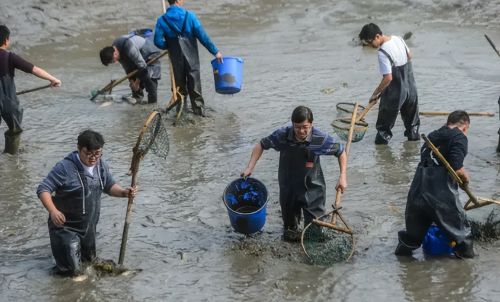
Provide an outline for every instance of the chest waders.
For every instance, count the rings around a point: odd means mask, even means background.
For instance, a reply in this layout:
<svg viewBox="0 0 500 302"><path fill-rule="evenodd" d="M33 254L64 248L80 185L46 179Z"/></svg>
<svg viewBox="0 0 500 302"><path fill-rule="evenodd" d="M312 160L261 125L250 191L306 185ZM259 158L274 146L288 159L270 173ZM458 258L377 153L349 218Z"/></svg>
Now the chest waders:
<svg viewBox="0 0 500 302"><path fill-rule="evenodd" d="M16 95L16 89L14 79L15 78L9 74L0 77L0 115L2 120L3 118L9 129L4 133L5 139L5 146L4 153L16 154L18 150L20 141L20 137L22 130L21 126L23 114L23 110L20 106L19 101ZM10 54L9 52L8 60L10 61Z"/></svg>
<svg viewBox="0 0 500 302"><path fill-rule="evenodd" d="M404 134L409 140L419 140L419 130L420 122L418 110L418 98L415 80L413 74L412 64L408 59L407 63L401 66L396 66L393 60L387 52L380 48L379 51L386 55L391 63L392 69L392 80L387 88L382 92L381 97L378 116L376 124L377 133L375 141L376 144L388 144L393 135L391 129L394 127L399 111L406 130Z"/></svg>
<svg viewBox="0 0 500 302"><path fill-rule="evenodd" d="M81 184L80 190L75 190L74 194L82 196L82 204L74 205L70 204L74 202L69 195L63 202L70 205L66 207L75 207L79 209L78 212L67 213L63 212L67 220L62 228L54 225L49 217L48 224L52 253L59 273L71 275L80 273L82 268L81 263L84 261L88 262L96 259L96 226L99 220L100 213L101 195L103 188L103 183L101 178L100 165L96 165L94 172L94 177L81 171L78 173L78 178Z"/></svg>
<svg viewBox="0 0 500 302"><path fill-rule="evenodd" d="M457 243L455 250L458 255L472 253L472 234L463 208L460 201L458 193L458 185L449 174L445 167L441 166L436 166L427 148L428 155L426 160L420 163L417 169L409 191L405 213L406 230L398 232L399 243L395 253L401 255L410 254L415 249L420 247L430 225L434 222L440 229L444 231L449 238Z"/></svg>
<svg viewBox="0 0 500 302"><path fill-rule="evenodd" d="M304 214L304 225L306 225L314 219L325 214L325 196L326 186L320 162L320 157L309 152L304 144L300 144L281 151L278 176L280 189L280 203L285 233L285 240L287 240L286 235L287 230L297 232L299 227L302 211ZM296 235L300 236L300 232ZM295 238L300 240L300 237Z"/></svg>
<svg viewBox="0 0 500 302"><path fill-rule="evenodd" d="M172 63L173 71L176 84L179 86L179 90L186 100L188 94L189 94L191 106L194 114L204 116L204 101L202 94L198 45L195 37L189 38L184 35L186 25L188 17L188 12L186 11L181 31L180 32L173 27L165 16L162 17L165 23L172 32L176 34L176 37L170 38L166 34L164 38L167 42L170 59ZM180 110L180 104L178 104L177 109ZM173 87L174 91L177 88Z"/></svg>

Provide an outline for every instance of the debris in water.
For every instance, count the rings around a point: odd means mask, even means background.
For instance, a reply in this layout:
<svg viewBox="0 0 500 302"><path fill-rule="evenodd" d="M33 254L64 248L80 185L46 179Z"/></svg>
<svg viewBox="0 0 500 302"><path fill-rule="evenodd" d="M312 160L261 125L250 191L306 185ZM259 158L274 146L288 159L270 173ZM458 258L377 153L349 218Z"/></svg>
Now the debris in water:
<svg viewBox="0 0 500 302"><path fill-rule="evenodd" d="M469 220L471 227L472 236L474 240L489 242L500 239L500 226L499 228L500 220L497 214L492 210L484 223L477 221Z"/></svg>

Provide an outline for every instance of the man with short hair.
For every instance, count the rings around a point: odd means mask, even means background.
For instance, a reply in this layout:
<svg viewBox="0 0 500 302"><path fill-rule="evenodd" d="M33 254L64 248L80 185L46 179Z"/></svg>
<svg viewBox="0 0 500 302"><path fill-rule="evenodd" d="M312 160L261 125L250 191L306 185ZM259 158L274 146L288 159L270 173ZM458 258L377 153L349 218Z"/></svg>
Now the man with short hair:
<svg viewBox="0 0 500 302"><path fill-rule="evenodd" d="M42 69L25 60L19 56L12 52L8 51L10 44L10 31L6 25L0 25L0 116L5 122L9 129L4 133L5 139L5 153L14 154L18 152L20 137L22 130L21 126L23 114L23 110L16 95L16 86L14 81L15 69L21 70L27 73L31 73L38 77L49 81L51 86L56 87L61 86L61 81Z"/></svg>
<svg viewBox="0 0 500 302"><path fill-rule="evenodd" d="M375 144L387 144L393 135L391 130L394 126L399 111L405 127L405 135L409 141L414 141L419 140L419 130L420 122L418 108L418 99L416 85L414 78L411 60L412 56L408 47L402 38L398 36L385 36L375 23L365 24L358 36L365 44L378 50L378 56L379 68L382 79L370 98L368 102L377 102L380 95L380 101L379 112L376 124L377 133L375 141Z"/></svg>
<svg viewBox="0 0 500 302"><path fill-rule="evenodd" d="M102 159L104 140L100 133L90 130L86 130L79 134L77 144L77 150L69 154L61 161L56 164L45 179L41 182L37 189L37 195L49 213L48 225L52 252L55 260L58 273L72 276L80 274L82 269L82 261L93 261L96 257L96 226L99 220L100 213L101 197L102 191L111 196L125 198L135 195L136 187L123 189L115 182L109 170L107 163Z"/></svg>
<svg viewBox="0 0 500 302"><path fill-rule="evenodd" d="M300 232L299 227L302 211L304 215L304 226L310 223L312 219L317 218L325 214L326 186L320 163L320 155L335 155L338 159L340 174L336 189L343 192L347 186L346 170L347 158L343 145L332 137L313 126L313 113L308 107L299 106L294 109L291 118L292 124L277 130L257 143L253 149L250 160L245 170L241 174L242 178L251 175L257 162L265 150L272 148L280 152L280 158L278 176L280 191L280 202L284 227L284 241L300 241Z"/></svg>
<svg viewBox="0 0 500 302"><path fill-rule="evenodd" d="M458 185L449 174L448 170L432 151L432 149L424 143L421 149L421 159L412 182L408 195L405 216L406 230L398 232L399 242L395 252L396 255L411 255L412 251L420 247L430 225L434 222L453 241L457 244L454 251L457 256L470 258L474 256L471 231L458 195ZM437 147L453 169L464 183L468 183L469 177L463 165L468 148L467 132L470 125L469 115L464 111L459 110L451 113L448 117L447 124L439 129L432 132L428 135L428 139Z"/></svg>
<svg viewBox="0 0 500 302"><path fill-rule="evenodd" d="M132 92L133 103L138 102L142 104L144 95L143 90L146 89L148 96L147 104L157 103L157 91L158 81L161 76L161 65L159 60L148 66L147 62L159 55L160 50L156 48L152 40L141 36L134 32L130 34L121 36L113 41L112 46L103 47L100 52L100 57L102 64L106 66L114 63L119 62L127 74L138 69L137 75L130 77L129 81Z"/></svg>
<svg viewBox="0 0 500 302"><path fill-rule="evenodd" d="M206 49L220 62L222 62L222 55L205 31L201 23L194 12L183 9L184 0L168 0L170 6L165 13L157 19L155 31L154 42L157 47L161 49L168 49L176 84L185 100L189 94L192 109L195 115L204 116L205 103L202 94L199 57L197 40L199 40Z"/></svg>

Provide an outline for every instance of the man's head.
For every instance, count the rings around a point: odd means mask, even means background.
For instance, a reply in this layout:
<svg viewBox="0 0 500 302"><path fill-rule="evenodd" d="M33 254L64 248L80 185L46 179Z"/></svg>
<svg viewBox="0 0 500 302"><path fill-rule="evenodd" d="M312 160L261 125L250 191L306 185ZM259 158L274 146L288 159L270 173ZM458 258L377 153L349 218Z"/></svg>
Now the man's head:
<svg viewBox="0 0 500 302"><path fill-rule="evenodd" d="M375 24L374 23L370 23L365 25L364 25L359 35L360 40L362 41L364 45L368 45L374 48L378 48L382 44L382 40L383 34L379 27Z"/></svg>
<svg viewBox="0 0 500 302"><path fill-rule="evenodd" d="M467 134L467 132L470 126L470 119L468 113L462 110L456 110L449 114L447 121L447 126L451 128L455 128L455 127L459 129L465 134Z"/></svg>
<svg viewBox="0 0 500 302"><path fill-rule="evenodd" d="M77 141L78 152L80 159L84 165L89 166L94 166L102 154L102 149L104 145L104 140L103 136L99 133L91 130L85 130L79 134Z"/></svg>
<svg viewBox="0 0 500 302"><path fill-rule="evenodd" d="M0 25L0 46L8 46L9 41L10 37L10 31L6 25Z"/></svg>
<svg viewBox="0 0 500 302"><path fill-rule="evenodd" d="M299 106L294 109L292 114L291 119L293 126L295 137L298 141L304 141L307 137L312 129L313 118L313 114L311 110L307 107L303 106Z"/></svg>
<svg viewBox="0 0 500 302"><path fill-rule="evenodd" d="M174 4L180 5L182 6L184 2L184 0L168 0L168 3L171 5L176 5Z"/></svg>
<svg viewBox="0 0 500 302"><path fill-rule="evenodd" d="M119 60L120 56L118 49L115 48L117 47L112 46L108 46L101 49L100 53L100 57L102 64L106 66L110 64L115 63Z"/></svg>

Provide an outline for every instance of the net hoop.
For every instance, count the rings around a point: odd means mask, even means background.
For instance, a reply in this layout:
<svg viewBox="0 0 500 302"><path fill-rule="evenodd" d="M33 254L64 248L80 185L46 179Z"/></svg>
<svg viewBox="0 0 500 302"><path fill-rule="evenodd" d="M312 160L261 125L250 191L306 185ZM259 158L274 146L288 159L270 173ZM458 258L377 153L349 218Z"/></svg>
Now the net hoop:
<svg viewBox="0 0 500 302"><path fill-rule="evenodd" d="M159 131L161 123L161 114L157 111L152 111L144 123L140 131L136 144L133 149L135 154L140 153L138 154L141 158L144 157L151 147L152 146ZM140 147L143 140L145 134L147 130L155 121L157 123L152 127L154 127L153 136L148 143L145 148L141 149Z"/></svg>
<svg viewBox="0 0 500 302"><path fill-rule="evenodd" d="M337 210L334 210L321 216L314 220L320 220L325 217L327 217L333 215L337 215L340 219L344 225L346 229L350 231L351 232L347 232L342 230L337 229L337 230L346 234L349 235L351 243L351 250L348 256L343 262L348 262L352 257L354 253L355 249L355 245L354 234L347 225L343 219L341 215L339 215ZM314 224L316 224L313 219L313 221L308 224L303 230L301 236L301 246L303 251L310 263L314 264L314 260L312 258L308 253L304 243L304 236L309 228Z"/></svg>
<svg viewBox="0 0 500 302"><path fill-rule="evenodd" d="M342 113L347 113L352 114L352 113L354 109L355 103L345 102L340 102L336 104L336 106L337 112ZM364 110L365 108L364 106L360 105L358 105L358 114Z"/></svg>

